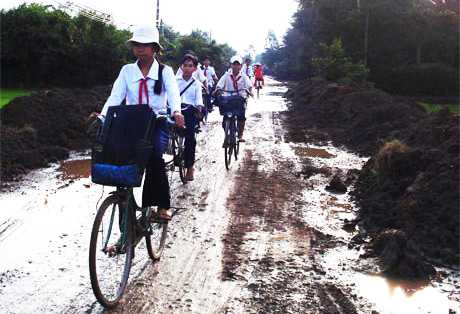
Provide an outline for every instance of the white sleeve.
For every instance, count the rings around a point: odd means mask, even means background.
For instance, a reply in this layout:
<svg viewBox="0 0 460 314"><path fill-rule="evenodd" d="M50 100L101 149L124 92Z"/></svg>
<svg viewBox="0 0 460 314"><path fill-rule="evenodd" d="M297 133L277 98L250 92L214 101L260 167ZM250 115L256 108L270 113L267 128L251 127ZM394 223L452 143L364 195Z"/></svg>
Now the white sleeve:
<svg viewBox="0 0 460 314"><path fill-rule="evenodd" d="M204 72L200 69L202 68L198 68L200 81L201 82L207 81L207 79L204 75Z"/></svg>
<svg viewBox="0 0 460 314"><path fill-rule="evenodd" d="M219 80L217 84L217 88L220 89L225 89L225 81L227 76L228 76L227 71Z"/></svg>
<svg viewBox="0 0 460 314"><path fill-rule="evenodd" d="M176 111L181 112L181 100L180 93L176 78L174 75L173 71L169 66L165 66L163 70L163 82L167 96L167 100L171 109L171 115Z"/></svg>
<svg viewBox="0 0 460 314"><path fill-rule="evenodd" d="M112 89L111 94L104 105L102 111L101 110L101 115L106 116L107 114L108 108L112 106L116 106L120 105L123 100L126 96L127 92L127 85L125 75L125 65L121 70L118 77L114 83Z"/></svg>
<svg viewBox="0 0 460 314"><path fill-rule="evenodd" d="M202 95L202 88L200 83L196 81L195 96L195 106L203 106Z"/></svg>
<svg viewBox="0 0 460 314"><path fill-rule="evenodd" d="M252 83L249 77L245 75L244 77L245 83L245 88L251 89L252 87Z"/></svg>

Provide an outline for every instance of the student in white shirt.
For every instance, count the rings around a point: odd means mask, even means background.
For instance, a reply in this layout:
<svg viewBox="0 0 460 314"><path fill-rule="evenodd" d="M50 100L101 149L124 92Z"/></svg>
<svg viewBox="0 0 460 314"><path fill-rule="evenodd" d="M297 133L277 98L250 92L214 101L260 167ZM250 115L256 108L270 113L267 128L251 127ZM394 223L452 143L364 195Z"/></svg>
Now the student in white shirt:
<svg viewBox="0 0 460 314"><path fill-rule="evenodd" d="M227 71L220 79L217 84L216 90L220 89L232 91L241 91L238 93L242 96L246 96L246 92L243 90L247 89L251 97L253 97L252 88L252 84L248 76L241 71L241 67L242 61L241 57L237 56L233 56L230 61L231 63L231 71ZM245 142L243 135L245 124L246 119L244 111L242 115L237 117L238 130L239 134L239 142Z"/></svg>
<svg viewBox="0 0 460 314"><path fill-rule="evenodd" d="M208 91L208 83L206 78L201 68L199 63L196 69L193 73L193 77L200 82L205 90ZM190 50L188 50L185 52L185 56L188 55L190 55L198 59L194 52ZM182 76L183 72L180 66L176 73L176 77L178 77Z"/></svg>
<svg viewBox="0 0 460 314"><path fill-rule="evenodd" d="M166 99L171 107L172 116L179 127L184 127L184 118L181 113L181 103L180 94L174 74L171 68L160 63L157 58L161 47L159 43L159 36L157 28L153 26L143 25L134 30L132 38L125 43L131 48L138 59L135 64L128 64L123 67L113 86L111 94L104 106L100 115L103 121L109 107L119 105L125 99L127 105L148 104L155 113L166 109ZM152 143L153 149L146 167L142 199L142 207L153 206L158 206L158 217L164 219L171 219L170 204L170 194L169 185L162 156L168 141L169 133L167 126L156 123Z"/></svg>
<svg viewBox="0 0 460 314"><path fill-rule="evenodd" d="M182 112L185 118L185 148L184 152L186 173L186 181L194 181L194 167L196 146L195 129L198 122L197 115L200 115L203 107L202 94L202 87L199 81L196 80L192 75L196 69L199 61L191 55L185 55L182 60L181 64L182 76L178 77L176 76L178 86L181 94Z"/></svg>
<svg viewBox="0 0 460 314"><path fill-rule="evenodd" d="M250 64L251 61L248 57L247 59L246 57L245 62L242 66L242 67L241 71L247 75L250 79L251 81L254 75L252 66Z"/></svg>
<svg viewBox="0 0 460 314"><path fill-rule="evenodd" d="M207 101L207 108L211 113L212 109L212 103L211 94L213 93L216 82L217 83L218 79L214 67L210 66L211 59L210 56L205 56L204 61L203 59L204 65L202 69L205 77L206 77L208 84L208 88Z"/></svg>

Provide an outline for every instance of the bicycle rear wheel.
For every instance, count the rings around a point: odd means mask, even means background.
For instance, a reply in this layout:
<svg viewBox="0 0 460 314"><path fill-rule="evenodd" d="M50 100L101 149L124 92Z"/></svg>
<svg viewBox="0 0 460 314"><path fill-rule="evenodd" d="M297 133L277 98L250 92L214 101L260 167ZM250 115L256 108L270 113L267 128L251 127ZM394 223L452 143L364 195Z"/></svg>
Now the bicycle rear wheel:
<svg viewBox="0 0 460 314"><path fill-rule="evenodd" d="M151 215L152 216L156 214L152 211L146 215L147 219L147 228L145 237L147 250L149 255L152 260L156 261L160 259L166 242L168 226L168 221L156 221L151 219Z"/></svg>
<svg viewBox="0 0 460 314"><path fill-rule="evenodd" d="M134 239L132 213L126 215L125 202L119 195L111 195L104 200L97 212L93 226L91 235L89 255L89 265L91 284L94 293L97 299L104 307L111 308L115 306L119 301L127 285L130 270L134 253L134 249L133 245Z"/></svg>
<svg viewBox="0 0 460 314"><path fill-rule="evenodd" d="M225 125L225 134L224 145L225 163L226 169L229 170L229 168L231 161L231 157L233 150L233 146L234 146L231 142L231 120L230 118L226 120Z"/></svg>

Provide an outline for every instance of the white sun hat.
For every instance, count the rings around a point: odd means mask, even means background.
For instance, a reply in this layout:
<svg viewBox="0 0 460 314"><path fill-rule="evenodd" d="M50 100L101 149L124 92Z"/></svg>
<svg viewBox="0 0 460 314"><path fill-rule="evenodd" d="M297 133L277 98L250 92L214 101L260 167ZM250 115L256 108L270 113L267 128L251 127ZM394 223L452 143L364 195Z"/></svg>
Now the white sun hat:
<svg viewBox="0 0 460 314"><path fill-rule="evenodd" d="M234 56L230 59L230 63L233 64L235 62L239 62L239 64L242 64L242 58L240 56L236 55Z"/></svg>
<svg viewBox="0 0 460 314"><path fill-rule="evenodd" d="M127 41L126 43L130 48L132 42L145 43L143 44L150 43L157 43L162 48L159 41L159 34L158 30L155 26L147 25L142 25L135 27L133 31L132 38Z"/></svg>

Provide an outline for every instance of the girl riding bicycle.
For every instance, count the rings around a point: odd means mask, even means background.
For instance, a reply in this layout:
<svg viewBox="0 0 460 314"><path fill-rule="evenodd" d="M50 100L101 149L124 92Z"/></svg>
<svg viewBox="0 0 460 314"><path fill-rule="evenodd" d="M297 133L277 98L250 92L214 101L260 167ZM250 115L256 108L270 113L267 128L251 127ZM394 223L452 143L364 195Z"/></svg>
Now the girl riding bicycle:
<svg viewBox="0 0 460 314"><path fill-rule="evenodd" d="M222 89L226 90L235 91L243 90L247 89L252 98L253 97L252 90L252 84L248 76L241 72L242 60L240 56L233 56L230 61L231 63L231 71L227 71L220 79L218 83L216 88L217 90ZM237 120L239 136L239 142L245 142L243 135L246 119L244 111L242 115L238 116Z"/></svg>
<svg viewBox="0 0 460 314"><path fill-rule="evenodd" d="M120 73L113 86L111 94L98 117L104 122L109 106L118 106L126 99L126 105L148 104L155 113L166 110L166 99L168 102L174 119L178 127L184 127L184 118L181 113L181 99L175 76L171 68L159 62L158 56L162 47L159 42L159 34L156 26L142 25L134 30L132 38L127 41L126 45L131 48L137 59L136 63L126 65L121 69ZM156 123L152 141L153 149L146 167L142 198L142 207L153 206L158 206L158 218L171 220L170 205L170 191L164 161L162 157L169 138L169 130L166 124Z"/></svg>
<svg viewBox="0 0 460 314"><path fill-rule="evenodd" d="M182 108L185 119L185 148L184 152L185 158L185 166L187 170L185 178L188 181L194 181L194 170L193 166L195 161L195 152L196 144L195 131L198 121L198 117L201 113L203 107L202 94L201 90L203 86L191 76L197 68L198 62L197 58L190 55L185 55L182 60L181 64L182 76L176 77L181 96Z"/></svg>

